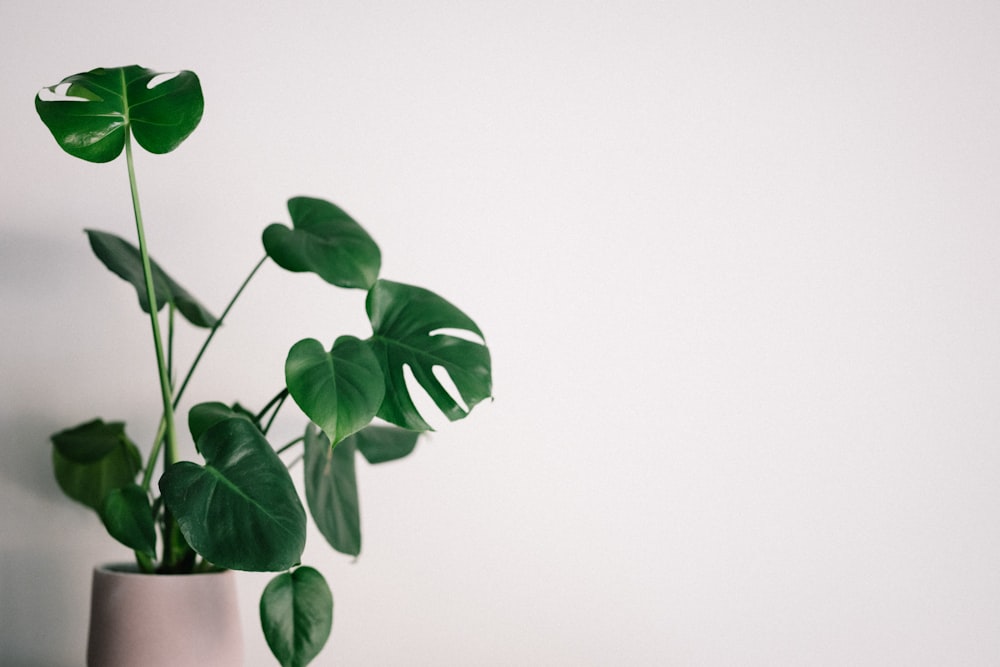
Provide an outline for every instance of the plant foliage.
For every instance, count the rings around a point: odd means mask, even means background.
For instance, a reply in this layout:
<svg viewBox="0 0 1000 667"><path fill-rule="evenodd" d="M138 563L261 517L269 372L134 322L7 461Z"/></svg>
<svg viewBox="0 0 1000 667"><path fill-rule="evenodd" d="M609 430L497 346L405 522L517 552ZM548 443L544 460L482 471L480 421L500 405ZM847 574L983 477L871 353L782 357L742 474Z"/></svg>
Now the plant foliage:
<svg viewBox="0 0 1000 667"><path fill-rule="evenodd" d="M126 436L124 423L94 419L52 435L54 476L67 496L95 510L110 535L134 552L139 566L147 572L182 573L221 568L279 572L264 590L260 605L262 629L275 657L284 666L307 665L324 647L332 625L333 597L321 573L300 563L306 539L306 513L288 468L301 459L307 509L333 549L357 557L361 548L361 528L355 465L356 451L372 464L395 460L413 452L419 434L432 428L417 408L406 377L409 372L449 420L461 419L491 394L491 361L481 330L465 313L432 291L380 278L382 253L369 233L340 207L321 198L300 196L288 199L289 224L267 224L261 237L264 255L217 318L152 259L146 243L133 163L133 142L153 155L175 151L198 126L205 107L199 78L191 71L161 73L134 65L80 72L38 92L35 110L65 153L93 163L110 162L125 152L135 214L135 244L110 231L86 230L92 251L107 269L132 285L152 328L163 413L145 464L138 447ZM364 290L371 334L323 336L334 343L328 349L315 338L303 338L287 352L284 381L272 400L254 413L241 405L215 401L198 403L188 411L187 426L201 461L179 460L175 414L189 380L226 316L261 265L269 260L289 272L314 274L333 287ZM175 313L209 333L180 383L176 382L172 349ZM308 419L304 436L277 448L269 441L269 428L289 396ZM171 335L165 342L159 326L166 317ZM285 453L301 447L301 457Z"/></svg>

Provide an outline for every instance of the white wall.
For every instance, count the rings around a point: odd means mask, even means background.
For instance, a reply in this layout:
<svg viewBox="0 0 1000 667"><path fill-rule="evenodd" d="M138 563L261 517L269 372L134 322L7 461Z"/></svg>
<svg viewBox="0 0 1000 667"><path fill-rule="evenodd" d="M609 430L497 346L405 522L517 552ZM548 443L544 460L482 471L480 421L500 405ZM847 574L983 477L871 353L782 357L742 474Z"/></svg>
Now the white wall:
<svg viewBox="0 0 1000 667"><path fill-rule="evenodd" d="M135 438L148 442L157 412L149 343L132 292L92 260L81 229L91 226L127 234L130 223L124 163L93 166L61 154L32 110L36 89L90 67L132 64L199 72L208 102L203 124L179 151L163 158L140 155L139 175L154 256L217 311L260 254L259 233L296 193L328 197L354 213L383 246L385 276L431 287L466 309L484 327L494 356L496 400L459 425L445 426L404 463L361 471L365 546L358 562L332 554L313 533L306 557L329 577L336 599L334 635L317 665L988 665L1000 654L1000 261L1000 5L994 2L356 2L248 3L7 0L0 4L0 225L0 374L0 654L5 665L81 665L91 566L126 557L88 511L65 502L50 475L48 434L96 415L128 420ZM286 347L299 338L364 332L358 301L270 267L235 314L190 398L262 402L277 388ZM262 577L241 576L250 665L271 665L254 618Z"/></svg>

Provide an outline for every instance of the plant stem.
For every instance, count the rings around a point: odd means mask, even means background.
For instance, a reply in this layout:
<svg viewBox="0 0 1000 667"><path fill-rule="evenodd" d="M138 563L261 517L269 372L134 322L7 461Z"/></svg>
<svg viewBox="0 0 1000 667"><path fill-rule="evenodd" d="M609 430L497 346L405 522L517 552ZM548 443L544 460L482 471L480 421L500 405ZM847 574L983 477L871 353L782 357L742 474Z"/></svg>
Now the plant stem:
<svg viewBox="0 0 1000 667"><path fill-rule="evenodd" d="M297 438L284 445L275 452L280 455L295 445L304 441L304 435Z"/></svg>
<svg viewBox="0 0 1000 667"><path fill-rule="evenodd" d="M142 263L156 357L164 415L165 431L164 468L171 465L178 459L177 446L171 385L165 360L159 324L156 298L150 259L146 243L135 175L130 128L126 124L125 135L125 146L128 171L140 253Z"/></svg>
<svg viewBox="0 0 1000 667"><path fill-rule="evenodd" d="M260 259L240 286L212 328L197 354L179 387L174 398L174 407L176 408L193 374L206 350L231 309L251 280L267 259L266 255Z"/></svg>
<svg viewBox="0 0 1000 667"><path fill-rule="evenodd" d="M289 395L289 390L284 388L256 415L255 420L260 423L266 413L274 406L274 411L269 420L266 426L262 429L264 434L266 435L282 405Z"/></svg>

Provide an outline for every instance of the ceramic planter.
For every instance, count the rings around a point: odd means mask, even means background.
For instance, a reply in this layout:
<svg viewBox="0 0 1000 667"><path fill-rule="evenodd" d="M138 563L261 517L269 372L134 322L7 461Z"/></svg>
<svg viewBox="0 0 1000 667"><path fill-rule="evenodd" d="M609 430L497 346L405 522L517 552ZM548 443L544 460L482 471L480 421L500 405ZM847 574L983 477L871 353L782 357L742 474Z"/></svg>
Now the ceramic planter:
<svg viewBox="0 0 1000 667"><path fill-rule="evenodd" d="M234 573L230 571L184 575L149 575L139 573L133 565L108 565L95 568L93 575L90 626L87 653L87 667L159 667L187 665L211 665L215 667L241 667L243 660L243 645Z"/></svg>

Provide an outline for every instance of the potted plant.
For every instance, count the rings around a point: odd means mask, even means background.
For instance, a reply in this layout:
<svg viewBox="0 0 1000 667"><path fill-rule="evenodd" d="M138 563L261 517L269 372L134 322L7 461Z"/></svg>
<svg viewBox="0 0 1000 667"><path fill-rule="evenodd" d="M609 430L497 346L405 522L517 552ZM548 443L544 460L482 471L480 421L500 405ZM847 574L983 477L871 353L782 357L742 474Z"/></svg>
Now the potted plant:
<svg viewBox="0 0 1000 667"><path fill-rule="evenodd" d="M265 638L281 665L306 665L325 645L332 623L332 596L323 575L300 562L306 539L306 512L288 469L301 459L306 505L320 532L336 551L351 555L360 553L360 527L354 469L357 453L373 464L400 458L412 452L420 432L430 430L406 386L406 368L450 420L460 419L491 394L491 361L480 329L464 312L429 290L380 278L381 251L365 230L338 206L318 198L294 197L288 201L291 226L275 223L262 230L264 254L218 317L212 314L152 259L146 243L133 159L134 144L156 155L172 152L196 129L203 112L200 79L190 70L163 74L136 66L96 69L71 76L37 93L35 108L61 148L73 156L95 163L110 162L125 153L135 221L135 244L107 231L86 230L93 252L108 269L135 286L141 308L148 314L156 360L162 416L146 456L130 439L122 422L94 418L52 436L55 477L67 496L94 509L110 535L134 552L131 578L146 582L194 581L199 574L237 570L277 572L261 594L260 615ZM234 402L203 402L184 410L182 402L188 383L228 313L263 263L269 261L291 272L312 272L337 288L366 290L365 308L373 330L364 338L341 334L329 347L309 337L290 348L284 367L285 383L268 403L255 410ZM115 658L94 656L108 641L106 624L114 637L153 614L129 608L121 619L91 615L90 661L110 664ZM289 396L309 420L301 437L277 447L268 442L269 428ZM177 316L206 332L204 343L179 380L172 344ZM178 442L189 434L202 461L180 460ZM179 647L197 644L186 637L168 638L168 661L177 665ZM166 615L185 617L193 610L172 607ZM94 612L98 611L98 569L95 573ZM450 392L441 381L442 369L454 384ZM158 607L186 604L161 598ZM289 462L287 453L299 449L302 455ZM197 664L219 664L200 655Z"/></svg>

